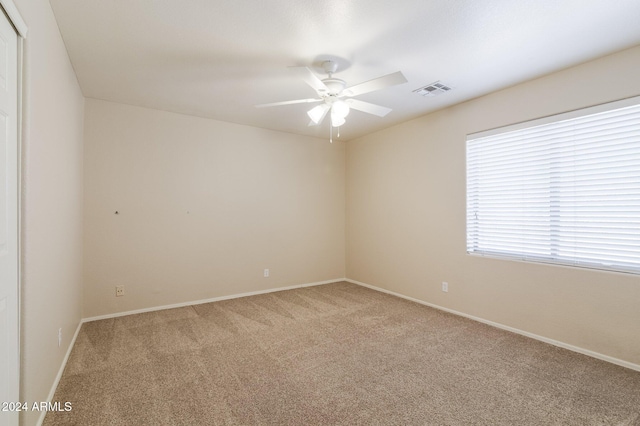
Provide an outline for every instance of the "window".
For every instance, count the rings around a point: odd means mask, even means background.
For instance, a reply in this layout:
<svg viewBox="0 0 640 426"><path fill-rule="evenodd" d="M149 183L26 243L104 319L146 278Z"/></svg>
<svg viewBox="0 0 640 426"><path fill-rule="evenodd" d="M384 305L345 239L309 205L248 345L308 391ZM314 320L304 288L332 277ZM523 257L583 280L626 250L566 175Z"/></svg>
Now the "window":
<svg viewBox="0 0 640 426"><path fill-rule="evenodd" d="M467 253L494 256L636 273L640 273L640 98L634 98L467 136Z"/></svg>

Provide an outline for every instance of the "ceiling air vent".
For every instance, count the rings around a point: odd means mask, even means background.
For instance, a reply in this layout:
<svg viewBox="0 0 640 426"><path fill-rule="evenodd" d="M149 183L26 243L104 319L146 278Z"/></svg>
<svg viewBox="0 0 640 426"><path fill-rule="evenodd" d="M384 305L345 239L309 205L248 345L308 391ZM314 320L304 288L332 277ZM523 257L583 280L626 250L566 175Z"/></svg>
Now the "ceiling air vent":
<svg viewBox="0 0 640 426"><path fill-rule="evenodd" d="M439 81L434 82L428 85L417 89L412 91L426 97L427 96L435 96L452 90L452 87L446 85Z"/></svg>

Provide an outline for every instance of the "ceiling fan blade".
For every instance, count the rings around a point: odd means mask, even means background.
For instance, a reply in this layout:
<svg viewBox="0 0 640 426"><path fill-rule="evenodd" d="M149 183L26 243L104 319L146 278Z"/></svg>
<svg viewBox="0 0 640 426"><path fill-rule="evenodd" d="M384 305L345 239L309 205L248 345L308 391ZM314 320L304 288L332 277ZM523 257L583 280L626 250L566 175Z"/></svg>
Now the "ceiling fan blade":
<svg viewBox="0 0 640 426"><path fill-rule="evenodd" d="M401 84L407 82L407 80L401 72L396 72L377 78L346 88L343 92L344 95L351 97L378 90L391 86Z"/></svg>
<svg viewBox="0 0 640 426"><path fill-rule="evenodd" d="M317 92L326 92L330 90L327 87L308 67L298 67L290 66L289 69L294 72L311 87Z"/></svg>
<svg viewBox="0 0 640 426"><path fill-rule="evenodd" d="M351 108L367 113L382 117L386 116L393 109L363 101L355 99L346 99L345 101Z"/></svg>
<svg viewBox="0 0 640 426"><path fill-rule="evenodd" d="M318 98L310 98L308 99L303 99L287 101L278 102L263 104L255 105L256 108L270 107L277 106L295 104L306 103L310 103L322 101L324 99Z"/></svg>

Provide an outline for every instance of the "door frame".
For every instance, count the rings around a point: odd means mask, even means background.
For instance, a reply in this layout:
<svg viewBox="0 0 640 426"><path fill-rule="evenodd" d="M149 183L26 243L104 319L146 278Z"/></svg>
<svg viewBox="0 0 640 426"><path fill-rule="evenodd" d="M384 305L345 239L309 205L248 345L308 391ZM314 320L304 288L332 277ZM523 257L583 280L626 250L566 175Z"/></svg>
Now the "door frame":
<svg viewBox="0 0 640 426"><path fill-rule="evenodd" d="M0 6L4 11L9 21L16 31L17 39L17 103L16 107L17 115L17 127L16 131L17 143L17 215L17 283L18 287L17 292L17 325L18 329L17 338L17 360L18 378L17 389L14 389L20 398L22 379L21 363L22 327L21 315L22 309L22 236L22 185L23 181L22 176L23 169L22 164L23 160L22 153L23 137L24 131L23 127L24 107L23 97L24 91L24 42L27 36L28 28L17 8L12 0L0 0Z"/></svg>

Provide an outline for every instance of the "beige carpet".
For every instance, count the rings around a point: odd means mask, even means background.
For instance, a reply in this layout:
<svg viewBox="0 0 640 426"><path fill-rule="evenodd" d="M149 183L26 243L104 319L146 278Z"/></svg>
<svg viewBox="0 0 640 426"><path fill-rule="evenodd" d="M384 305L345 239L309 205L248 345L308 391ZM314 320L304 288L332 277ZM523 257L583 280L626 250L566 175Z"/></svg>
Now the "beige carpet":
<svg viewBox="0 0 640 426"><path fill-rule="evenodd" d="M640 425L640 373L365 288L347 283L337 283L93 322L83 325L53 401L72 402L72 412L48 412L44 425L507 425Z"/></svg>

